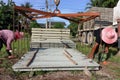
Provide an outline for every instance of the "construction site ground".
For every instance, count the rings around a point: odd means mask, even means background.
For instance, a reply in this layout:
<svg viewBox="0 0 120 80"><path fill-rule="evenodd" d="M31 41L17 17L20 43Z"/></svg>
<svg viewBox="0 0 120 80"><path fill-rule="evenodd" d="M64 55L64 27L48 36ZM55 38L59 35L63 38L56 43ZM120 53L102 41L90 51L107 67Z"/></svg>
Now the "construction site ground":
<svg viewBox="0 0 120 80"><path fill-rule="evenodd" d="M101 69L98 71L91 71L92 76L91 77L91 78L84 73L84 71L47 71L49 72L43 71L38 71L34 72L34 74L31 72L14 72L12 69L12 65L16 63L19 59L20 58L17 58L12 60L4 59L0 61L3 63L0 63L1 67L0 65L0 80L120 80L120 63L117 63L109 60L109 64L107 65L102 65L101 63Z"/></svg>

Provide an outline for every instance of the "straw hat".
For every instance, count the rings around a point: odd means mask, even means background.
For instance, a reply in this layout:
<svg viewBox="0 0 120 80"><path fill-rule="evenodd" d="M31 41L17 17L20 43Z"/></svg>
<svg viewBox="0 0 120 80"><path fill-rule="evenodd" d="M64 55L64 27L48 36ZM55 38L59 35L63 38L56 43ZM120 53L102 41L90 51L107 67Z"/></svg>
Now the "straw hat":
<svg viewBox="0 0 120 80"><path fill-rule="evenodd" d="M101 38L104 42L108 44L112 44L112 43L116 42L117 38L117 34L114 29L110 26L105 28L104 28L101 33Z"/></svg>

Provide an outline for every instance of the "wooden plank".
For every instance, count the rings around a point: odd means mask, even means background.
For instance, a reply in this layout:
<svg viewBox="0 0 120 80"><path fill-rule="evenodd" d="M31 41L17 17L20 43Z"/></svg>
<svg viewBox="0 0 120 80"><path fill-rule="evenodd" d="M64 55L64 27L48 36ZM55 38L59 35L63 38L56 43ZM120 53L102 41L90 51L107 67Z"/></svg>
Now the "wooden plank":
<svg viewBox="0 0 120 80"><path fill-rule="evenodd" d="M56 36L58 35L54 36L50 36L52 35L48 36L48 35L42 36L36 35L38 36L31 36L31 38L47 38L45 39L50 38L64 38L62 39L66 38L69 39L69 36L64 36L66 35L62 36Z"/></svg>
<svg viewBox="0 0 120 80"><path fill-rule="evenodd" d="M68 51L64 49L64 53L68 55L69 57L73 57L72 56Z"/></svg>
<svg viewBox="0 0 120 80"><path fill-rule="evenodd" d="M91 78L92 76L92 74L87 67L88 66L85 66L84 73Z"/></svg>
<svg viewBox="0 0 120 80"><path fill-rule="evenodd" d="M58 35L53 35L55 36L51 35L50 36L48 35L41 35L43 36L39 35L35 35L30 38L35 37L42 37L40 38L44 37L48 38L46 37L65 37L69 38L69 36L67 35L60 35L62 36Z"/></svg>
<svg viewBox="0 0 120 80"><path fill-rule="evenodd" d="M57 33L57 34L61 33L65 34L63 33L69 34L71 32L69 31L51 31L53 30L49 31L43 31L39 30L41 31L34 30L36 31L32 31L32 33Z"/></svg>
<svg viewBox="0 0 120 80"><path fill-rule="evenodd" d="M68 36L69 38L70 34L66 34L65 32L65 34L61 33L60 34L56 33L32 33L32 36Z"/></svg>
<svg viewBox="0 0 120 80"><path fill-rule="evenodd" d="M48 29L36 28L32 28L32 31L31 42L40 40L41 42L41 40L52 39L61 39L59 40L64 39L69 39L70 37L70 30L68 29Z"/></svg>
<svg viewBox="0 0 120 80"><path fill-rule="evenodd" d="M49 30L52 31L52 30L55 31L71 31L68 29L55 29L51 28L53 29L47 28L49 29L41 28L32 28L32 30L36 30L40 31L38 30L49 31Z"/></svg>
<svg viewBox="0 0 120 80"><path fill-rule="evenodd" d="M40 32L36 31L32 31L32 34L63 34L70 35L70 32L61 32L49 31L38 31Z"/></svg>
<svg viewBox="0 0 120 80"><path fill-rule="evenodd" d="M67 37L71 36L68 34L50 34L52 33L46 34L47 33L43 34L35 33L31 35L34 36L69 36Z"/></svg>
<svg viewBox="0 0 120 80"><path fill-rule="evenodd" d="M73 43L73 41L70 40L70 33L70 29L50 29L36 28L32 28L31 44L31 48L35 48L40 45L38 44L40 43L41 44L42 42L42 48L43 46L46 47L48 46L50 48L51 47L55 47L54 45L57 43L59 43L60 46L56 46L59 47L64 47L64 45L62 44L69 45L71 48L71 45L74 45L75 47L75 43ZM64 40L69 40L71 41L64 42L60 42ZM34 42L39 43L36 45L37 44L34 45L33 43L36 43ZM45 43L49 44L44 46Z"/></svg>
<svg viewBox="0 0 120 80"><path fill-rule="evenodd" d="M78 63L71 58L73 56L66 50L64 50L64 53L65 55L73 64L78 65Z"/></svg>
<svg viewBox="0 0 120 80"><path fill-rule="evenodd" d="M35 36L30 37L33 38L30 40L39 39L70 39L67 37L62 37L58 36L54 37L55 36L49 37L51 36L47 37L45 36L41 37L37 36L39 37Z"/></svg>

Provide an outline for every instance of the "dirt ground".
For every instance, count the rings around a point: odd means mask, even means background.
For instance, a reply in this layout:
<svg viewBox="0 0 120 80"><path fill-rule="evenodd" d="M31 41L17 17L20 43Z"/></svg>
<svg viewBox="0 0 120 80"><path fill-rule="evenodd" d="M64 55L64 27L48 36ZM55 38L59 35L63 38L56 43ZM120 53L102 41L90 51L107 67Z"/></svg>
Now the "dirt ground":
<svg viewBox="0 0 120 80"><path fill-rule="evenodd" d="M11 67L12 67L12 65L16 63L19 59L7 60L9 59L2 59L4 60L0 60L1 61L3 62L1 63L0 64L0 80L120 80L120 74L116 73L114 69L117 67L118 72L120 73L120 63L111 62L110 61L108 65L101 65L101 69L98 71L90 71L92 75L91 77L90 77L83 72L85 71L58 71L42 72L34 72L34 74L33 74L29 72L14 72Z"/></svg>
<svg viewBox="0 0 120 80"><path fill-rule="evenodd" d="M24 72L20 73L16 73L10 70L6 70L6 68L1 67L0 70L0 80L116 80L116 75L115 74L111 69L107 68L109 66L105 65L106 66L102 65L101 66L102 68L98 71L90 71L92 75L91 77L87 76L84 72L85 71L56 71L46 72L43 74L38 74L36 75L35 71L34 74ZM119 64L111 63L109 63L109 65L118 66L120 66ZM8 62L12 62L10 63L13 64L18 60L11 60ZM117 80L119 80L119 78L117 78ZM11 67L10 65L9 68Z"/></svg>

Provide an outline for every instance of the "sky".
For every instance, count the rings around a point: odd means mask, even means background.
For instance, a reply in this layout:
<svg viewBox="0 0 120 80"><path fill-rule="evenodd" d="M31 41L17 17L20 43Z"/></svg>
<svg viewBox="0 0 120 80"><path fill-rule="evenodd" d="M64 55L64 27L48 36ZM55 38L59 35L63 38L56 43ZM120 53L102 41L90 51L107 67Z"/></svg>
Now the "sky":
<svg viewBox="0 0 120 80"><path fill-rule="evenodd" d="M87 3L90 3L90 0L60 0L60 5L59 3L58 8L61 12L62 13L74 13L81 12L85 12L85 9L87 5ZM21 4L25 4L26 2L30 2L30 3L32 6L32 8L40 10L46 11L46 7L45 2L47 0L13 0L11 1L15 2L16 5L20 6ZM48 0L48 2L49 10L54 11L56 7L54 1L55 0ZM69 23L69 21L59 18L55 18L57 17L53 18L52 18L48 20L55 21L65 21L67 26ZM40 19L36 21L40 22L38 23L45 23L45 19ZM3 0L4 2L8 2L8 0Z"/></svg>

